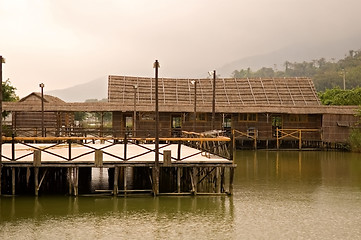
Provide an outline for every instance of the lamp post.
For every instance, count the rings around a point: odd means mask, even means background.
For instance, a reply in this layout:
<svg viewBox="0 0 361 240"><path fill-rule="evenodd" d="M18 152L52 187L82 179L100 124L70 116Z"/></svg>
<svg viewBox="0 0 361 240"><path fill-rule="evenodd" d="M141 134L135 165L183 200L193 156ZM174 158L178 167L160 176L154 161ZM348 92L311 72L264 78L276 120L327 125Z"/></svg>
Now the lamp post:
<svg viewBox="0 0 361 240"><path fill-rule="evenodd" d="M155 130L155 157L154 178L154 195L158 195L159 189L159 119L158 92L158 72L159 64L158 60L155 60L155 62L153 66L155 69L155 125L156 123Z"/></svg>
<svg viewBox="0 0 361 240"><path fill-rule="evenodd" d="M44 131L44 95L43 91L44 85L43 83L40 83L39 86L41 89L41 117L42 115L41 127L42 137L44 137L45 136Z"/></svg>
<svg viewBox="0 0 361 240"><path fill-rule="evenodd" d="M214 130L215 128L215 101L216 85L216 70L212 70L214 71L208 73L211 75L213 74L213 90L212 107L212 123L211 127L212 129L210 130Z"/></svg>
<svg viewBox="0 0 361 240"><path fill-rule="evenodd" d="M133 137L136 137L136 98L138 85L136 83L134 86L133 84L134 92L134 105L133 120Z"/></svg>
<svg viewBox="0 0 361 240"><path fill-rule="evenodd" d="M197 111L196 107L197 97L197 82L196 80L192 80L191 82L194 86L194 112L193 127L193 132L197 131L196 130L196 121Z"/></svg>
<svg viewBox="0 0 361 240"><path fill-rule="evenodd" d="M343 90L346 90L346 73L345 69L342 69L343 73Z"/></svg>
<svg viewBox="0 0 361 240"><path fill-rule="evenodd" d="M0 120L0 197L1 195L1 182L2 164L2 102L3 98L2 93L2 64L5 63L5 59L0 55L0 115L1 113Z"/></svg>

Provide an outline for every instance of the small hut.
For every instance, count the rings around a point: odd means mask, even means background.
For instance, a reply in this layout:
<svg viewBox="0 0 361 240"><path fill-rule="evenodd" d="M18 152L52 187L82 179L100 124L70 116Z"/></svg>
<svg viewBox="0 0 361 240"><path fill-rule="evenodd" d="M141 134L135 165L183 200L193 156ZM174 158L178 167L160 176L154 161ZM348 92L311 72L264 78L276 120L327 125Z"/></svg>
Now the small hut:
<svg viewBox="0 0 361 240"><path fill-rule="evenodd" d="M71 127L74 121L74 114L70 112L52 111L42 111L42 104L47 106L52 105L65 105L66 103L62 100L56 97L49 95L43 95L43 100L40 93L34 92L21 99L17 103L18 108L17 111L12 111L12 125L13 131L15 135L30 136L42 136L42 128L44 128L45 136L48 135L45 133L53 133L50 135L59 135L62 130L63 129Z"/></svg>

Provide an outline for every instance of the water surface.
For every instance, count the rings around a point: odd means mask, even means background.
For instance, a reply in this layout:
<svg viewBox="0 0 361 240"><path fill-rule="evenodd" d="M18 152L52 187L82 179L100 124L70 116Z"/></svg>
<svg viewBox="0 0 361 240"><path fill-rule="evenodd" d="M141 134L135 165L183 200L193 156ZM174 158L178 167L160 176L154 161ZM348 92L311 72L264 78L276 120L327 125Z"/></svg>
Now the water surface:
<svg viewBox="0 0 361 240"><path fill-rule="evenodd" d="M0 239L154 239L360 239L361 232L361 154L337 152L259 151L238 151L237 156L237 166L234 184L234 196L160 197L141 196L129 197L86 197L48 196L32 197L28 196L0 197Z"/></svg>

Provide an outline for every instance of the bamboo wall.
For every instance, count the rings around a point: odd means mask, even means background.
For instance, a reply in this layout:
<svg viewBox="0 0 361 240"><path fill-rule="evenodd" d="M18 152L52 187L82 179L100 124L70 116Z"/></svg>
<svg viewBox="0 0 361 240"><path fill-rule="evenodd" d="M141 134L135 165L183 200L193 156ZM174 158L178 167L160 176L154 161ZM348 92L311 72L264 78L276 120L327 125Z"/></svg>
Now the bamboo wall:
<svg viewBox="0 0 361 240"><path fill-rule="evenodd" d="M359 118L353 115L330 114L325 114L323 115L322 124L322 128L323 136L322 140L325 142L339 143L346 142L349 136L352 127L355 127L357 122L358 122Z"/></svg>
<svg viewBox="0 0 361 240"><path fill-rule="evenodd" d="M255 129L258 133L257 140L270 140L275 139L275 128L272 127L272 117L276 115L282 117L282 128L293 129L317 129L321 130L322 124L322 115L307 115L307 121L293 122L290 114L274 114L258 113L256 121L242 121L239 114L224 114L231 117L231 128L245 133L251 129ZM169 137L174 136L177 132L182 130L187 131L203 132L211 130L211 125L212 113L205 113L205 120L196 120L196 126L194 129L193 113L165 113L163 112L159 114L160 134L159 132L160 137ZM136 132L136 137L150 137L155 135L155 120L142 120L141 113L137 113ZM115 112L113 115L113 129L117 131L126 130L126 125L125 121L126 116L132 117L133 113L129 112L127 113ZM312 140L321 141L321 136L320 131L316 132L303 132L303 140ZM223 114L216 113L215 118L215 130L226 130L228 129L223 127ZM172 117L179 116L182 118L182 123L180 128L172 128ZM132 132L132 128L128 130Z"/></svg>

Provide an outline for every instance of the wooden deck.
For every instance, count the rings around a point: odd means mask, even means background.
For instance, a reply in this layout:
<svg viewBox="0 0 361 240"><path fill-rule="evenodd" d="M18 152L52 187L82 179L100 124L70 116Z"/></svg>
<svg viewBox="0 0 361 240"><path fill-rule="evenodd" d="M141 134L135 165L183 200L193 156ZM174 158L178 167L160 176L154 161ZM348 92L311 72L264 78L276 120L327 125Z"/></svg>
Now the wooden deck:
<svg viewBox="0 0 361 240"><path fill-rule="evenodd" d="M104 191L116 196L140 192L151 189L152 195L177 194L181 195L188 194L232 194L234 169L236 166L230 157L222 157L210 152L220 153L224 147L223 143L230 143L230 139L225 137L209 138L182 138L160 139L164 143L159 145L159 151L155 149L154 139L98 138L63 137L53 138L46 137L28 138L3 138L2 151L2 156L0 164L0 194L9 194L13 195L27 193L34 191L37 197L39 192L48 193L67 193L74 196L78 196L80 192L88 190L92 168L108 168L108 175L109 189ZM159 152L158 164L156 160L155 152ZM184 145L190 143L196 147L191 147ZM129 188L129 175L132 188ZM39 143L30 143L34 139ZM214 144L209 144L210 140Z"/></svg>
<svg viewBox="0 0 361 240"><path fill-rule="evenodd" d="M51 144L29 144L25 145L19 143L15 144L15 152L14 160L12 160L12 144L3 144L3 158L2 163L9 166L30 165L34 164L34 151L41 151L41 166L67 165L88 166L96 167L96 151L102 151L103 157L103 165L112 165L116 164L127 165L150 165L154 164L154 154L155 144L142 144L136 145L128 143L127 148L126 158L124 158L125 144L102 143L96 142L95 144L91 143L81 145L77 143L71 144L71 153L69 157L69 144L61 144L57 145ZM181 145L181 152L178 156L179 144L159 144L159 150L160 154L159 158L160 164L164 163L164 151L171 151L171 164L219 164L228 165L234 163L225 158L204 152L200 150L183 145Z"/></svg>

